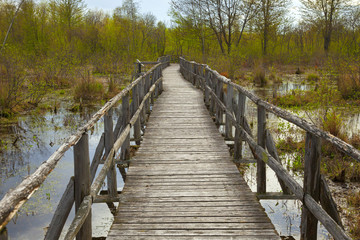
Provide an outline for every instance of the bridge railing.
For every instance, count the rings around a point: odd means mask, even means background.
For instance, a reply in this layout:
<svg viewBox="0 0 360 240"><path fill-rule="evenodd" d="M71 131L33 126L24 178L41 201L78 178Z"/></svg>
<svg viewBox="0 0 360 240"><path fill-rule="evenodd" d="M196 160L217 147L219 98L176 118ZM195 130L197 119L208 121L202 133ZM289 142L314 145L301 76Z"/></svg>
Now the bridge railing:
<svg viewBox="0 0 360 240"><path fill-rule="evenodd" d="M36 171L25 179L15 188L7 193L0 202L0 230L4 228L20 208L41 185L70 147L74 146L74 176L70 180L55 212L53 218L44 239L58 239L75 201L75 216L66 234L65 239L72 239L77 236L81 239L92 239L91 222L91 205L95 203L104 202L114 209L113 202L120 201L117 189L116 164L124 180L126 176L124 166L130 155L130 128L134 129L134 140L139 145L141 138L141 128L145 126L146 114L150 114L150 107L154 100L162 92L162 70L169 65L170 56L159 58L159 63L153 67L146 73L134 81L104 105L86 124L79 128L75 134L71 136L42 164L38 167ZM104 131L95 152L92 162L90 162L88 133L102 117L104 121ZM119 108L122 116L118 119L114 130L112 117L113 109L121 102ZM108 191L100 191L106 177ZM100 163L104 164L98 175L96 173Z"/></svg>
<svg viewBox="0 0 360 240"><path fill-rule="evenodd" d="M206 65L188 61L180 57L180 70L183 76L194 85L203 90L204 94L204 101L211 114L214 115L216 123L220 125L225 125L225 138L234 138L234 161L239 163L247 161L242 160L242 141L246 141L257 163L257 192L259 197L270 198L277 195L278 198L291 198L290 194L303 203L301 233L303 239L316 239L318 219L335 239L351 239L343 230L339 216L325 180L320 174L321 146L321 139L328 141L343 152L360 162L360 151L349 144L309 123L305 120L261 99L249 91L231 81ZM274 140L266 126L266 112L269 112L293 124L306 131L304 183L302 187L282 165L279 159ZM254 139L251 129L245 116L245 107L246 97L257 105L257 143ZM276 173L283 192L282 194L266 193L266 164ZM235 126L235 136L232 136L232 126Z"/></svg>

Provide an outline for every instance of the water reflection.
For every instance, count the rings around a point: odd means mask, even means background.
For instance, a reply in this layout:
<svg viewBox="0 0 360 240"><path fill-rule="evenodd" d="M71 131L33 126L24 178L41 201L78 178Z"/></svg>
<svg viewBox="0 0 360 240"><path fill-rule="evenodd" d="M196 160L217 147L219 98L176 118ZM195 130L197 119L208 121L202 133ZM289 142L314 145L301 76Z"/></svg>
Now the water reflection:
<svg viewBox="0 0 360 240"><path fill-rule="evenodd" d="M272 222L275 226L279 234L283 236L292 236L296 239L300 239L300 233L301 213L302 203L298 200L260 200L261 203ZM302 90L309 90L314 89L314 85L305 83L303 77L289 77L289 80L285 81L279 85L267 86L263 88L255 87L248 89L262 99L270 101L274 96L274 91L278 96L283 95L297 89ZM305 132L293 124L286 121L270 113L267 113L267 126L275 140L284 139L290 137L294 140L299 142L304 140ZM343 121L342 129L350 137L354 134L359 134L360 124L360 110L343 107L337 110L337 114L341 114ZM291 153L281 156L282 164L300 185L303 186L303 172L296 172L292 171L291 167L298 153ZM245 114L252 129L252 132L256 139L257 131L257 106L251 101L247 99ZM281 192L281 187L274 172L267 166L267 178L266 183L268 192ZM253 192L256 192L256 164L250 164L245 173L244 177ZM319 113L316 111L307 112L300 110L288 110L296 115L311 121L310 117L314 119L318 118ZM318 239L331 239L327 230L319 223L318 230ZM253 157L249 148L245 147L243 150L244 159Z"/></svg>
<svg viewBox="0 0 360 240"><path fill-rule="evenodd" d="M84 107L81 112L74 113L68 110L69 103L64 103L59 107L57 112L35 113L20 117L17 122L9 126L2 128L0 137L2 145L0 155L0 197L2 198L8 190L18 185L25 177L34 172L41 163L49 158L52 153L72 134L81 126L90 119L100 106ZM7 226L8 232L10 239L42 239L49 223L60 199L70 178L73 174L73 152L71 148L66 153L41 187L21 209L13 219ZM94 229L94 236L105 236L104 231L110 227L112 215L105 204L95 204L93 209ZM94 127L89 134L90 158L92 159L95 150L104 128L102 120L100 120ZM123 185L121 178L118 178L118 184L120 191ZM117 118L117 111L115 111L114 118ZM65 227L69 226L69 220ZM74 215L73 209L71 215Z"/></svg>

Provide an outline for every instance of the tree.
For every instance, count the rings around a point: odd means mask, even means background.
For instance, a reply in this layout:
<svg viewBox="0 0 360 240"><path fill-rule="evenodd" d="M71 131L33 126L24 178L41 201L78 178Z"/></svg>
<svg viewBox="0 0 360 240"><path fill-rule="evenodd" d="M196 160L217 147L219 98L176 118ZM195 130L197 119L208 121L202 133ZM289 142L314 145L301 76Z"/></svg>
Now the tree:
<svg viewBox="0 0 360 240"><path fill-rule="evenodd" d="M260 5L259 0L243 0L240 5L240 18L239 20L241 27L240 33L236 43L237 48L238 47L240 42L245 28L248 22L255 18L259 12L260 8Z"/></svg>
<svg viewBox="0 0 360 240"><path fill-rule="evenodd" d="M0 51L4 48L8 38L10 32L14 23L16 17L22 5L25 1L26 0L22 0L19 4L12 18L10 23L6 34L3 42L2 47L0 50Z"/></svg>
<svg viewBox="0 0 360 240"><path fill-rule="evenodd" d="M259 14L256 20L257 29L261 36L262 44L262 51L263 55L267 55L268 48L268 44L271 33L276 33L277 28L282 21L286 10L287 0L260 0L260 7Z"/></svg>
<svg viewBox="0 0 360 240"><path fill-rule="evenodd" d="M303 7L302 12L304 20L305 20L313 24L322 30L323 39L324 41L323 48L326 53L329 51L330 47L331 39L334 28L334 24L339 18L347 9L348 3L349 5L349 0L301 0Z"/></svg>
<svg viewBox="0 0 360 240"><path fill-rule="evenodd" d="M204 0L171 0L172 15L178 26L183 30L187 30L188 33L198 39L200 44L203 58L204 59L206 54L205 43L207 39L206 26L206 17L204 7Z"/></svg>
<svg viewBox="0 0 360 240"><path fill-rule="evenodd" d="M74 28L81 22L84 14L85 4L84 4L83 0L55 0L56 12L58 18L58 22L61 26L67 33L69 42L70 42L72 37Z"/></svg>

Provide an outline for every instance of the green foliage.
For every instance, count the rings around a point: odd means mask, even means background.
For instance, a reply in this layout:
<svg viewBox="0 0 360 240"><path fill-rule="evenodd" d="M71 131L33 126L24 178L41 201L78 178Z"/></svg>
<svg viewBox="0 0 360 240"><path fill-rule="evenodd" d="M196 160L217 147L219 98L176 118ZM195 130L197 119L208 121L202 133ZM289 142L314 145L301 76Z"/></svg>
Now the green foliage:
<svg viewBox="0 0 360 240"><path fill-rule="evenodd" d="M343 123L340 114L336 114L336 112L333 108L332 110L328 111L325 116L322 120L323 129L326 131L330 132L333 135L340 138L344 139L345 137L341 132L341 127Z"/></svg>
<svg viewBox="0 0 360 240"><path fill-rule="evenodd" d="M0 112L12 112L16 106L17 106L26 98L22 92L24 86L26 81L26 72L24 60L21 53L16 49L12 47L8 46L0 55Z"/></svg>
<svg viewBox="0 0 360 240"><path fill-rule="evenodd" d="M91 78L90 73L87 73L87 75L83 76L80 81L75 88L74 92L74 96L75 100L80 101L84 100L85 101L92 101L101 100L103 97L104 93L104 89L103 85L99 82L95 81Z"/></svg>
<svg viewBox="0 0 360 240"><path fill-rule="evenodd" d="M318 82L320 79L319 75L318 75L314 73L309 73L306 78L308 81L313 82Z"/></svg>
<svg viewBox="0 0 360 240"><path fill-rule="evenodd" d="M280 106L289 108L296 107L303 107L313 102L313 98L316 92L312 91L304 91L296 89L285 95L279 96L278 96L273 100L275 104L279 105Z"/></svg>

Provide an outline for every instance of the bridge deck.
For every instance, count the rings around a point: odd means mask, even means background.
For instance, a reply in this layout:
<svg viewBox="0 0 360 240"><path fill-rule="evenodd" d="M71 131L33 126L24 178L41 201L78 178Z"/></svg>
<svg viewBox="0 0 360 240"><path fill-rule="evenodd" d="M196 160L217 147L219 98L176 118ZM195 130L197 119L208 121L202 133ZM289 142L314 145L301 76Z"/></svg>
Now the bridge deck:
<svg viewBox="0 0 360 240"><path fill-rule="evenodd" d="M129 169L118 212L107 238L108 239L254 239L279 239L268 217L232 162L228 149L204 105L202 93L181 77L178 65L173 65L164 70L164 91L155 103L141 147L132 161Z"/></svg>

